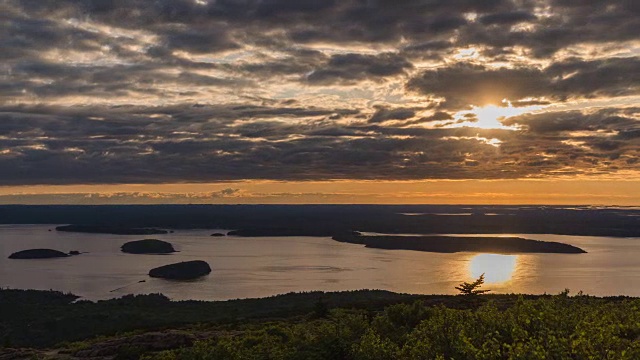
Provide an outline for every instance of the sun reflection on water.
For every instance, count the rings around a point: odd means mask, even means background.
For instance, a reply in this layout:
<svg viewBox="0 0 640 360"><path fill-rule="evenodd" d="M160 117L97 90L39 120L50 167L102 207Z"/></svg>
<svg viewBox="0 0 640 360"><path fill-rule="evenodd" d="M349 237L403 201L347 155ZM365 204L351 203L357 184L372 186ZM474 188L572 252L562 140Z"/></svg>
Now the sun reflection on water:
<svg viewBox="0 0 640 360"><path fill-rule="evenodd" d="M482 254L480 254L473 257L470 261L469 270L473 279L478 278L481 274L485 273L485 283L489 284L494 283L502 283L511 280L514 274L518 256L514 255Z"/></svg>

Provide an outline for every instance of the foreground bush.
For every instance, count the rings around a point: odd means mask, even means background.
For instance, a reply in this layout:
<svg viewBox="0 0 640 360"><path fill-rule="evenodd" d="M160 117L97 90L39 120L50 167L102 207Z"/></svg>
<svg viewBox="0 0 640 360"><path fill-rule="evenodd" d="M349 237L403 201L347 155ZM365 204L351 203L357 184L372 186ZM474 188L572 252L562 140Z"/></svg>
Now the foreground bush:
<svg viewBox="0 0 640 360"><path fill-rule="evenodd" d="M390 306L376 315L364 310L332 310L327 318L315 318L300 322L283 321L250 325L235 331L223 332L209 340L197 342L195 347L145 355L144 359L178 360L255 359L448 359L640 359L640 300L628 300L620 302L611 302L584 296L570 297L563 294L552 297L543 297L533 300L518 299L513 306L500 310L491 300L474 309L455 309L442 306L426 306L420 302Z"/></svg>

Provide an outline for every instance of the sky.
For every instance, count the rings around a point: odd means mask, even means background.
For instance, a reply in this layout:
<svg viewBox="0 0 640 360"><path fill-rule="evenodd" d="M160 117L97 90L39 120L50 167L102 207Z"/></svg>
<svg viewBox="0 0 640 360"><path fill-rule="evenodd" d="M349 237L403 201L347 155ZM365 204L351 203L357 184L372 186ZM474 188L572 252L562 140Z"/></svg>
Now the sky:
<svg viewBox="0 0 640 360"><path fill-rule="evenodd" d="M640 0L565 0L154 0L0 0L0 204L247 203L599 204L640 206Z"/></svg>

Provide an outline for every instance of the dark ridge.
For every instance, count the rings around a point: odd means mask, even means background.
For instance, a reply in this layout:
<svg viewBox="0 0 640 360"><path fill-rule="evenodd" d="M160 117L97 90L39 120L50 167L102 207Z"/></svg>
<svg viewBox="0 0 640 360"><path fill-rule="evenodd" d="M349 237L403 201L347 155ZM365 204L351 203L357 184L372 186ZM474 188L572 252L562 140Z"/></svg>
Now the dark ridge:
<svg viewBox="0 0 640 360"><path fill-rule="evenodd" d="M227 235L232 236L255 237L264 237L287 236L308 236L329 237L336 233L335 228L323 226L315 227L311 226L309 227L284 227L280 228L266 227L249 227L228 232Z"/></svg>
<svg viewBox="0 0 640 360"><path fill-rule="evenodd" d="M30 250L25 250L13 253L7 258L12 259L38 259L59 258L71 256L69 254L59 251L51 249L28 249Z"/></svg>
<svg viewBox="0 0 640 360"><path fill-rule="evenodd" d="M534 240L515 237L466 237L444 236L361 236L349 234L332 236L335 241L358 244L362 244L366 247L373 248L395 250L410 250L445 253L466 252L477 252L507 254L530 253L557 253L574 254L587 253L583 249L564 243Z"/></svg>
<svg viewBox="0 0 640 360"><path fill-rule="evenodd" d="M214 233L209 236L216 237L222 237L226 236L225 234L221 233Z"/></svg>
<svg viewBox="0 0 640 360"><path fill-rule="evenodd" d="M102 205L98 206L46 205L0 205L0 224L80 224L91 225L108 233L132 233L121 229L141 228L176 229L239 229L235 235L256 236L288 236L330 236L354 230L387 234L551 234L585 236L640 237L640 208L597 208L581 206L498 206L476 205L146 205Z"/></svg>
<svg viewBox="0 0 640 360"><path fill-rule="evenodd" d="M207 275L211 272L211 268L207 262L199 260L189 261L166 265L149 270L149 276L159 278L175 280L189 280L198 278Z"/></svg>
<svg viewBox="0 0 640 360"><path fill-rule="evenodd" d="M126 243L121 246L121 251L126 253L137 254L167 254L171 253L176 252L171 243L160 240L154 239L145 239L143 240L132 241Z"/></svg>
<svg viewBox="0 0 640 360"><path fill-rule="evenodd" d="M62 226L57 226L56 231L70 232L91 233L111 234L122 235L145 235L165 234L169 233L165 230L150 228L144 228L126 227L114 226L92 225L66 225Z"/></svg>

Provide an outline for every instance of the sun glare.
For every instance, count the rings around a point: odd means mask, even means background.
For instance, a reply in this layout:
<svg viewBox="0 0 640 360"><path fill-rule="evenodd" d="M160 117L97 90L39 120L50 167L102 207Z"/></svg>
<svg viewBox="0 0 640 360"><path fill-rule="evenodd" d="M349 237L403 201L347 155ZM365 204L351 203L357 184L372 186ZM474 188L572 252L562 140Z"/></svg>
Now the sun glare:
<svg viewBox="0 0 640 360"><path fill-rule="evenodd" d="M517 255L482 254L479 254L471 259L469 267L470 273L472 278L477 278L484 273L486 283L502 283L511 280L515 271L517 260Z"/></svg>
<svg viewBox="0 0 640 360"><path fill-rule="evenodd" d="M482 107L472 106L472 110L463 111L456 113L454 117L457 120L463 120L456 126L467 126L486 129L502 129L517 130L519 126L507 126L502 123L504 119L515 116L539 110L543 108L542 106L513 107L510 102L505 102L506 106L487 105Z"/></svg>

